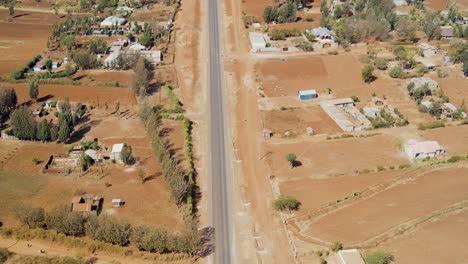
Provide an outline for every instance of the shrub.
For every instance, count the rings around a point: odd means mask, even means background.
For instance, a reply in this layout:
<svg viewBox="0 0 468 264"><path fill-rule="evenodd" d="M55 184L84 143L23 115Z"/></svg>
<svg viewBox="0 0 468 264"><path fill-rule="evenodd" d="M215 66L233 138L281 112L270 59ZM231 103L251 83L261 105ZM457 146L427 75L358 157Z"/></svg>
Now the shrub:
<svg viewBox="0 0 468 264"><path fill-rule="evenodd" d="M450 157L447 161L449 163L454 163L464 160L464 157L460 156L454 156Z"/></svg>
<svg viewBox="0 0 468 264"><path fill-rule="evenodd" d="M377 169L378 172L385 171L386 170L385 167L381 166L378 166Z"/></svg>
<svg viewBox="0 0 468 264"><path fill-rule="evenodd" d="M55 230L60 233L67 235L75 236L79 236L84 234L84 219L79 213L75 212L70 212L70 208L67 206L61 206L56 208L50 212L46 214L45 222L47 226L47 228Z"/></svg>
<svg viewBox="0 0 468 264"><path fill-rule="evenodd" d="M296 37L301 35L301 31L295 28L293 29L281 29L275 28L270 32L270 36L272 40L284 40L289 37Z"/></svg>
<svg viewBox="0 0 468 264"><path fill-rule="evenodd" d="M5 263L10 257L11 256L14 254L12 253L7 249L5 248L0 248L0 263Z"/></svg>
<svg viewBox="0 0 468 264"><path fill-rule="evenodd" d="M72 54L72 58L74 62L75 62L77 66L83 69L91 69L96 68L100 66L100 62L96 59L95 60L94 55L89 53L85 51L82 51Z"/></svg>
<svg viewBox="0 0 468 264"><path fill-rule="evenodd" d="M376 58L374 61L374 65L377 69L382 70L386 70L387 68L387 61L385 59L381 58Z"/></svg>
<svg viewBox="0 0 468 264"><path fill-rule="evenodd" d="M401 66L393 66L390 70L389 75L391 76L389 77L396 78L402 78L404 74L403 69Z"/></svg>
<svg viewBox="0 0 468 264"><path fill-rule="evenodd" d="M336 252L343 249L343 245L342 243L337 241L336 243L335 241L332 247L332 249L335 253Z"/></svg>
<svg viewBox="0 0 468 264"><path fill-rule="evenodd" d="M386 264L390 263L393 259L393 256L390 254L382 250L375 250L377 251L366 252L363 257L364 260L366 264Z"/></svg>
<svg viewBox="0 0 468 264"><path fill-rule="evenodd" d="M38 165L40 161L39 160L39 159L35 157L32 159L32 162L34 165Z"/></svg>
<svg viewBox="0 0 468 264"><path fill-rule="evenodd" d="M129 223L123 220L118 219L109 215L103 214L97 217L93 217L89 218L86 224L86 234L92 238L97 240L116 245L123 246L127 245L130 241L131 227Z"/></svg>
<svg viewBox="0 0 468 264"><path fill-rule="evenodd" d="M409 168L412 166L409 164L400 164L398 168L400 169L404 169Z"/></svg>
<svg viewBox="0 0 468 264"><path fill-rule="evenodd" d="M373 76L374 67L372 65L368 64L365 64L362 70L362 78L364 82L368 83L372 82L375 78L374 74Z"/></svg>
<svg viewBox="0 0 468 264"><path fill-rule="evenodd" d="M426 123L422 123L418 125L418 129L421 130L431 129L445 127L445 126L444 122L440 121L434 121L432 122Z"/></svg>
<svg viewBox="0 0 468 264"><path fill-rule="evenodd" d="M298 210L300 206L301 203L296 199L294 197L288 196L280 196L274 201L273 205L276 210L280 211L287 210L291 211L292 210Z"/></svg>

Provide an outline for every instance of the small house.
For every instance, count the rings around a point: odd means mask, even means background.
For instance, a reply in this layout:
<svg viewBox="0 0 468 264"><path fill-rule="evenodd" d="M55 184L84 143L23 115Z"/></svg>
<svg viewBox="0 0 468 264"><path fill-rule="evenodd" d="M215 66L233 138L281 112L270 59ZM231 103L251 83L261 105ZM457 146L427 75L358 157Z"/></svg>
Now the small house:
<svg viewBox="0 0 468 264"><path fill-rule="evenodd" d="M252 49L252 51L256 52L266 47L267 44L264 37L262 33L256 32L249 32L249 37Z"/></svg>
<svg viewBox="0 0 468 264"><path fill-rule="evenodd" d="M99 154L96 150L91 149L87 149L84 153L92 159L94 160L94 162L98 163L103 161L103 156L100 152Z"/></svg>
<svg viewBox="0 0 468 264"><path fill-rule="evenodd" d="M436 54L438 50L437 47L431 45L427 43L422 43L417 46L422 50L422 52L424 57L428 57L432 56Z"/></svg>
<svg viewBox="0 0 468 264"><path fill-rule="evenodd" d="M83 195L81 196L76 196L72 198L71 209L72 212L77 212L87 214L98 214L101 208L102 204L102 198L98 196L88 195Z"/></svg>
<svg viewBox="0 0 468 264"><path fill-rule="evenodd" d="M100 23L101 28L102 27L108 27L119 26L123 25L128 21L124 18L120 18L115 16L110 16L106 18Z"/></svg>
<svg viewBox="0 0 468 264"><path fill-rule="evenodd" d="M414 83L414 87L411 92L416 89L420 88L427 84L430 90L433 90L437 88L438 87L438 83L434 80L430 78L426 77L420 77L418 78L412 78L411 80L407 81L407 85L411 84L409 83Z"/></svg>
<svg viewBox="0 0 468 264"><path fill-rule="evenodd" d="M126 203L121 199L112 199L111 203L113 207L120 207L124 205Z"/></svg>
<svg viewBox="0 0 468 264"><path fill-rule="evenodd" d="M56 69L60 67L61 63L60 61L53 61L52 64L52 69Z"/></svg>
<svg viewBox="0 0 468 264"><path fill-rule="evenodd" d="M146 50L146 47L138 43L136 43L132 45L129 48L129 50L135 51L139 51Z"/></svg>
<svg viewBox="0 0 468 264"><path fill-rule="evenodd" d="M123 149L124 144L122 143L118 143L120 144L114 144L112 147L110 159L117 161L116 162L122 163L121 157L121 153Z"/></svg>
<svg viewBox="0 0 468 264"><path fill-rule="evenodd" d="M298 99L302 101L304 100L308 100L313 99L318 97L318 95L316 91L312 89L310 90L300 90L298 93Z"/></svg>
<svg viewBox="0 0 468 264"><path fill-rule="evenodd" d="M45 66L45 60L43 59L41 60L34 65L33 70L34 72L38 72L43 70Z"/></svg>
<svg viewBox="0 0 468 264"><path fill-rule="evenodd" d="M342 250L338 251L337 255L339 260L339 264L365 264L365 263L360 253L357 249L349 249L345 250Z"/></svg>
<svg viewBox="0 0 468 264"><path fill-rule="evenodd" d="M306 32L315 36L315 40L321 43L322 44L330 44L335 43L336 35L336 33L335 32L324 27L320 27L312 29L307 29Z"/></svg>
<svg viewBox="0 0 468 264"><path fill-rule="evenodd" d="M365 107L361 110L363 110L363 114L368 117L372 118L376 118L380 111L378 108L374 107Z"/></svg>
<svg viewBox="0 0 468 264"><path fill-rule="evenodd" d="M439 145L437 141L421 141L411 140L404 146L405 152L411 159L428 158L426 157L433 158L444 154L445 150Z"/></svg>
<svg viewBox="0 0 468 264"><path fill-rule="evenodd" d="M454 30L452 26L441 26L440 28L441 32L441 36L444 38L452 38L454 35Z"/></svg>
<svg viewBox="0 0 468 264"><path fill-rule="evenodd" d="M431 101L421 101L423 102L419 103L428 109L432 108L433 104Z"/></svg>

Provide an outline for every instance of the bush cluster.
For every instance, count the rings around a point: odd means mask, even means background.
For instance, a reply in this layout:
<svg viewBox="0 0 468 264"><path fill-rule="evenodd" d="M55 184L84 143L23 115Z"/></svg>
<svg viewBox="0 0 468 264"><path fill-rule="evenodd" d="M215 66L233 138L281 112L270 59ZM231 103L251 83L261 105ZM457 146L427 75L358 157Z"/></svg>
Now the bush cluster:
<svg viewBox="0 0 468 264"><path fill-rule="evenodd" d="M166 93L172 102L173 107L172 111L176 113L182 113L183 111L183 109L179 99L173 92L172 88L168 83L167 85L166 83L165 88Z"/></svg>
<svg viewBox="0 0 468 264"><path fill-rule="evenodd" d="M301 36L301 31L295 28L293 29L284 29L274 28L270 33L271 40L284 40L289 37L294 37Z"/></svg>
<svg viewBox="0 0 468 264"><path fill-rule="evenodd" d="M301 203L295 198L290 196L281 196L277 198L273 203L274 208L279 211L287 210L291 211L292 210L298 210L300 206Z"/></svg>
<svg viewBox="0 0 468 264"><path fill-rule="evenodd" d="M25 78L25 74L36 65L37 61L38 63L42 57L41 55L38 55L35 57L30 61L22 68L18 70L11 73L11 77L16 80L23 79Z"/></svg>
<svg viewBox="0 0 468 264"><path fill-rule="evenodd" d="M95 240L123 247L132 245L143 251L162 253L185 253L194 256L201 250L202 246L201 236L195 227L190 226L181 234L171 234L164 228L152 228L144 226L133 227L128 222L106 214L86 216L76 212L71 212L69 206L60 206L49 212L45 212L43 208L36 208L24 207L21 209L22 213L17 215L19 221L31 228L39 228L53 230L65 235L74 237L87 236Z"/></svg>

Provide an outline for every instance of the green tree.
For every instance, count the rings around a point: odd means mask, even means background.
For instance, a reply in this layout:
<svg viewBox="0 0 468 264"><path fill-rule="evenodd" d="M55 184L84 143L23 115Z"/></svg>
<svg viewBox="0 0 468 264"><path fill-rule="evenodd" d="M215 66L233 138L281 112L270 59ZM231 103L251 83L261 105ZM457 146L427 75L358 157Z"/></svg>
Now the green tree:
<svg viewBox="0 0 468 264"><path fill-rule="evenodd" d="M52 229L57 231L57 232L72 236L82 236L85 232L84 226L85 220L81 214L76 212L71 212L69 206L59 206L46 214L45 222L48 229Z"/></svg>
<svg viewBox="0 0 468 264"><path fill-rule="evenodd" d="M451 22L455 22L457 20L461 18L461 16L459 12L455 2L451 2L449 5L447 17Z"/></svg>
<svg viewBox="0 0 468 264"><path fill-rule="evenodd" d="M17 97L15 89L11 88L4 88L0 87L0 116L8 114L16 107L17 101Z"/></svg>
<svg viewBox="0 0 468 264"><path fill-rule="evenodd" d="M145 96L149 87L149 83L150 73L148 69L147 68L147 64L146 60L142 57L140 57L137 62L134 68L134 73L133 90L135 94L141 96L141 97Z"/></svg>
<svg viewBox="0 0 468 264"><path fill-rule="evenodd" d="M399 38L404 41L410 41L414 42L416 39L416 34L417 26L415 22L411 20L406 16L403 16L398 19L398 21L396 25L396 31Z"/></svg>
<svg viewBox="0 0 468 264"><path fill-rule="evenodd" d="M15 214L17 218L21 223L26 225L30 228L40 228L45 226L45 212L43 208L35 208L24 206L16 207Z"/></svg>
<svg viewBox="0 0 468 264"><path fill-rule="evenodd" d="M286 160L290 163L291 167L294 167L294 164L297 158L297 156L293 153L288 153L286 156Z"/></svg>
<svg viewBox="0 0 468 264"><path fill-rule="evenodd" d="M116 245L122 246L126 246L130 241L130 237L132 229L130 224L124 220L120 220L110 215L103 214L97 217L91 217L86 224L86 234L92 238L97 240Z"/></svg>
<svg viewBox="0 0 468 264"><path fill-rule="evenodd" d="M68 139L73 130L73 118L72 114L70 110L68 110L64 112L63 111L59 114L58 135L58 140L61 142L66 142Z"/></svg>
<svg viewBox="0 0 468 264"><path fill-rule="evenodd" d="M321 0L320 13L321 11L322 17L328 17L329 13L329 9L328 7L327 0Z"/></svg>
<svg viewBox="0 0 468 264"><path fill-rule="evenodd" d="M426 15L423 21L423 30L429 40L438 39L441 37L441 32L440 27L441 21L440 16L438 12L433 12Z"/></svg>
<svg viewBox="0 0 468 264"><path fill-rule="evenodd" d="M336 241L336 243L335 241L332 247L332 250L335 252L339 251L343 249L343 244L340 242Z"/></svg>
<svg viewBox="0 0 468 264"><path fill-rule="evenodd" d="M120 158L124 164L128 164L127 165L132 163L134 159L132 154L132 150L131 146L130 146L125 143L124 144L122 150L120 154Z"/></svg>
<svg viewBox="0 0 468 264"><path fill-rule="evenodd" d="M298 210L301 204L298 200L293 197L289 196L281 196L276 199L275 200L273 203L274 208L279 211L287 210L291 211L292 210Z"/></svg>
<svg viewBox="0 0 468 264"><path fill-rule="evenodd" d="M278 10L278 17L277 19L279 23L292 22L294 22L296 19L296 12L297 8L295 3L291 1L287 1L285 5L284 3Z"/></svg>
<svg viewBox="0 0 468 264"><path fill-rule="evenodd" d="M270 23L277 20L278 16L278 12L276 8L272 6L266 6L263 13L263 17L266 23Z"/></svg>
<svg viewBox="0 0 468 264"><path fill-rule="evenodd" d="M74 35L70 34L62 34L60 38L60 44L65 46L68 51L70 51L75 48L76 48L77 44L76 40Z"/></svg>
<svg viewBox="0 0 468 264"><path fill-rule="evenodd" d="M77 66L83 69L92 69L98 67L100 64L98 60L94 57L94 55L84 50L80 51L72 54L72 58L74 62L75 62Z"/></svg>
<svg viewBox="0 0 468 264"><path fill-rule="evenodd" d="M100 38L95 38L97 39L91 39L88 43L88 49L89 53L93 54L101 54L106 52L107 48L107 43L104 39Z"/></svg>
<svg viewBox="0 0 468 264"><path fill-rule="evenodd" d="M375 78L374 74L373 76L374 67L372 65L368 64L365 64L362 70L362 78L364 82L368 83L372 82Z"/></svg>
<svg viewBox="0 0 468 264"><path fill-rule="evenodd" d="M152 37L151 32L147 31L143 32L143 33L138 40L138 42L142 45L147 47L151 45L151 41Z"/></svg>
<svg viewBox="0 0 468 264"><path fill-rule="evenodd" d="M82 153L79 159L79 165L82 172L83 172L87 171L90 166L94 163L94 160L89 156L83 153Z"/></svg>
<svg viewBox="0 0 468 264"><path fill-rule="evenodd" d="M29 82L29 95L31 99L37 99L37 98L39 94L39 87L38 80L35 78Z"/></svg>
<svg viewBox="0 0 468 264"><path fill-rule="evenodd" d="M50 132L50 128L49 124L46 119L43 119L42 121L37 124L36 139L44 142L47 141L49 141L51 138Z"/></svg>
<svg viewBox="0 0 468 264"><path fill-rule="evenodd" d="M11 118L11 127L12 125L14 135L18 138L24 140L35 140L36 123L34 119L31 111L26 106L22 106L17 109L12 113Z"/></svg>

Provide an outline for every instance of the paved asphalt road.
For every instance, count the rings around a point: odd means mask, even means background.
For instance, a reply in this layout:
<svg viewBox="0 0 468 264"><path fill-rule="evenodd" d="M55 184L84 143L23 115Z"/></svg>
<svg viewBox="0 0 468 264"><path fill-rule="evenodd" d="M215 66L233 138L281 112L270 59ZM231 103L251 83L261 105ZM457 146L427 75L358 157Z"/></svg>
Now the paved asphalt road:
<svg viewBox="0 0 468 264"><path fill-rule="evenodd" d="M211 221L215 229L215 251L212 259L214 264L227 264L231 263L231 243L230 212L229 199L230 195L229 180L230 175L228 169L230 164L227 152L226 145L230 141L227 137L225 126L226 123L224 119L225 115L222 81L223 69L221 61L220 32L219 22L220 22L218 0L208 0L209 18L209 82L210 119L210 123L211 185L212 198L211 205Z"/></svg>

